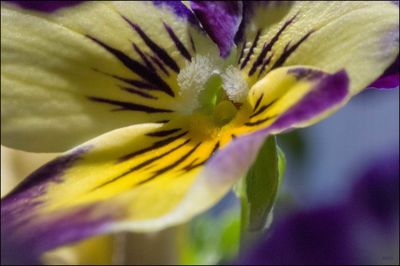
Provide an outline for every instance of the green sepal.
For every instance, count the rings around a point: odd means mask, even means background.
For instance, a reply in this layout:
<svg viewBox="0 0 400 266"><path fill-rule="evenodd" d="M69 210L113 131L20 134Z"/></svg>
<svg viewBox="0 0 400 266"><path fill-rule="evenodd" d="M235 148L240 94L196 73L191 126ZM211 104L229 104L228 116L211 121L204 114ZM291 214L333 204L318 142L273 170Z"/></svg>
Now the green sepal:
<svg viewBox="0 0 400 266"><path fill-rule="evenodd" d="M257 158L245 176L241 180L235 190L241 201L242 208L241 213L241 220L242 242L246 242L252 239L263 231L272 218L271 213L277 195L278 189L282 181L286 166L286 162L284 154L277 145L276 136L270 136L265 141L263 145L260 149Z"/></svg>

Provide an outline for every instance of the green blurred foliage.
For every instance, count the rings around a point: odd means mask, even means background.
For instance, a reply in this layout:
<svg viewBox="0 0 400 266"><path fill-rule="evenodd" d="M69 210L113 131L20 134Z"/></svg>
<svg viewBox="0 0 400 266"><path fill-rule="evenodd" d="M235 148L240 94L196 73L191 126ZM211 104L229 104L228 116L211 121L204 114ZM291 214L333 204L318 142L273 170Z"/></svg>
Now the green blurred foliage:
<svg viewBox="0 0 400 266"><path fill-rule="evenodd" d="M277 138L279 143L279 145L286 153L290 153L295 158L297 159L292 162L301 165L307 154L307 145L305 137L302 134L300 130L295 130L284 134L280 134Z"/></svg>
<svg viewBox="0 0 400 266"><path fill-rule="evenodd" d="M240 231L240 211L237 205L235 205L225 210L220 214L216 216L209 213L204 214L194 219L184 230L182 235L180 252L181 254L180 264L185 265L204 265L217 264L223 261L227 261L233 259L239 251Z"/></svg>

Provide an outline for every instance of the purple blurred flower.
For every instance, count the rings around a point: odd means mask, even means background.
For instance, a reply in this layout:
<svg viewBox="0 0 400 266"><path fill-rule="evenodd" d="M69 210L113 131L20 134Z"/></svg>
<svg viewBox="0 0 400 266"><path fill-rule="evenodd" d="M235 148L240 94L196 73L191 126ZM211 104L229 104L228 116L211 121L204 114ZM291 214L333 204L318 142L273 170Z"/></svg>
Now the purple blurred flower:
<svg viewBox="0 0 400 266"><path fill-rule="evenodd" d="M272 265L279 264L287 265L294 264L300 265L307 264L313 265L330 264L363 264L388 263L392 264L398 262L399 204L399 158L398 154L373 162L354 186L350 195L345 202L317 209L297 212L287 217L273 229L270 234L265 235L253 249L249 249L237 262L238 265L257 265L268 264Z"/></svg>

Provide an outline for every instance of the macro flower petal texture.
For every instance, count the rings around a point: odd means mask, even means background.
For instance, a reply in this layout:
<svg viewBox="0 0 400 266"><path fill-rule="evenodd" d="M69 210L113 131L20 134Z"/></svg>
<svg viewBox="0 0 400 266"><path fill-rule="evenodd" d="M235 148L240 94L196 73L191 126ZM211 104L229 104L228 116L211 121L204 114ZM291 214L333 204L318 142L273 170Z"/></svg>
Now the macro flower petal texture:
<svg viewBox="0 0 400 266"><path fill-rule="evenodd" d="M247 171L266 137L296 128L312 125L331 114L383 75L398 57L398 7L390 2L194 2L187 5L179 2L79 2L58 8L34 8L12 1L2 2L1 19L1 101L2 145L34 152L66 152L58 158L34 172L1 201L2 251L18 260L37 258L46 251L93 235L124 230L139 231L153 231L184 222L218 202Z"/></svg>

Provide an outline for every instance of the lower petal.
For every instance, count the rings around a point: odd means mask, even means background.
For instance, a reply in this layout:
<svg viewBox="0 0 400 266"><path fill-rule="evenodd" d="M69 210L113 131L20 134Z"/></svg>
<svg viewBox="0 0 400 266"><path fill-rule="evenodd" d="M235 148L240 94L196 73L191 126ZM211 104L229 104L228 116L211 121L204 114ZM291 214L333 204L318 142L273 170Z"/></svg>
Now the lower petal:
<svg viewBox="0 0 400 266"><path fill-rule="evenodd" d="M1 204L2 242L3 260L9 263L38 263L38 257L46 251L94 235L112 231L130 230L139 231L158 230L170 225L187 220L216 201L228 191L230 184L221 182L219 189L214 187L212 191L194 184L209 157L218 149L218 141L211 139L200 139L176 124L144 124L116 130L101 136L70 151L39 169L31 175L11 193L3 199ZM168 216L187 195L194 185L201 194L197 196L204 200L199 206L178 215Z"/></svg>

